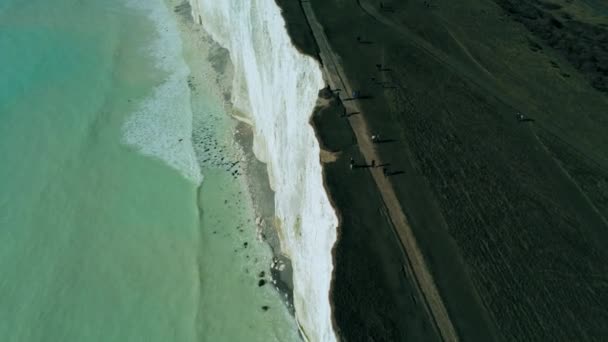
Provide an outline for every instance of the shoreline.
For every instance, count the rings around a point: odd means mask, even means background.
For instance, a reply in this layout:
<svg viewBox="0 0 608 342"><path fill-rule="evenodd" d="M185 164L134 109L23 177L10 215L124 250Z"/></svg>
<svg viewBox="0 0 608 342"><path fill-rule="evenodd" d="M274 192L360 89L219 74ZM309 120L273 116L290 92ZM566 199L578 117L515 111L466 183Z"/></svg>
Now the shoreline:
<svg viewBox="0 0 608 342"><path fill-rule="evenodd" d="M177 15L194 29L201 30L211 49L209 61L215 71L215 82L220 92L224 109L227 119L232 121L230 134L238 148L240 157L237 168L239 177L238 182L242 183L241 187L246 191L254 213L257 241L269 247L272 255L272 264L267 266L271 276L266 286L271 286L279 295L283 304L295 321L295 315L293 301L293 283L291 277L291 260L281 252L279 234L273 223L274 211L274 193L270 187L266 165L256 158L253 151L253 134L251 123L247 121L247 114L238 114L231 101L233 67L228 51L219 45L203 27L197 24L191 14L191 9L189 3L185 2L175 9Z"/></svg>
<svg viewBox="0 0 608 342"><path fill-rule="evenodd" d="M293 302L293 288L291 260L281 252L281 243L277 228L274 225L274 192L270 189L269 178L266 169L266 165L257 159L253 152L253 132L250 125L239 121L234 135L237 142L243 149L245 161L245 181L248 192L254 207L256 218L257 240L268 245L272 251L273 257L273 263L269 266L271 274L271 281L272 285L279 293L291 315L295 318L295 314Z"/></svg>
<svg viewBox="0 0 608 342"><path fill-rule="evenodd" d="M257 157L267 163L268 173L264 173L265 180L277 186L275 196L279 196L274 202L276 218L271 218L278 239L271 238L270 245L276 256L280 246L281 255L289 255L295 263L293 272L295 316L303 339L312 338L316 340L334 340L335 336L328 297L334 263L331 251L335 241L336 214L334 206L329 203L327 192L323 185L322 166L319 159L318 141L309 122L317 101L319 89L323 87L322 75L318 63L296 49L285 30L285 22L274 0L264 0L252 4L234 5L231 14L228 6L205 1L192 2L194 16L229 49L239 73L233 81L236 93L232 94L232 99L238 112L232 116L242 122L241 111L248 112L255 118L253 151ZM227 32L226 21L237 19L239 14L246 15L242 19L270 30L273 34L264 34L263 30L251 33L244 29L243 34L252 38L242 42L238 29L234 36ZM283 63L247 63L252 54L258 58L270 58L263 51L271 52L273 57L279 57ZM287 279L279 288L289 288L289 276L274 277ZM265 20L258 15L247 16L257 10L263 11ZM207 11L205 21L200 15L201 8ZM288 151L282 147L291 143L294 150ZM259 41L264 47L251 45L251 41ZM289 76L281 79L278 74Z"/></svg>

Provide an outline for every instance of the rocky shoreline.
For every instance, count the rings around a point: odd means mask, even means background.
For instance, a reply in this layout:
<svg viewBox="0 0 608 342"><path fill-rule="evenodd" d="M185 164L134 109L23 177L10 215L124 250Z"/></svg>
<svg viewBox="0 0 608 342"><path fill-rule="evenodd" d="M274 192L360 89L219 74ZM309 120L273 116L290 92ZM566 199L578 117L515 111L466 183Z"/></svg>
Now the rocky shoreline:
<svg viewBox="0 0 608 342"><path fill-rule="evenodd" d="M257 230L256 234L258 241L268 244L272 250L273 258L271 265L269 265L271 277L269 281L281 295L290 313L294 316L292 270L290 259L281 252L281 243L277 227L275 226L274 201L274 194L270 186L265 164L259 161L255 156L252 149L253 139L253 133L250 126L247 123L239 122L235 131L235 139L241 147L244 154L243 158L247 185L256 215L256 220L255 222Z"/></svg>
<svg viewBox="0 0 608 342"><path fill-rule="evenodd" d="M220 91L224 106L224 110L234 121L232 134L237 152L236 161L225 165L225 171L232 173L236 181L243 182L254 211L257 242L267 244L270 248L273 256L272 261L267 270L256 270L258 276L257 285L261 287L271 285L279 294L291 315L294 316L292 269L290 259L281 253L280 240L277 228L275 227L274 194L270 186L266 165L258 160L253 153L253 132L249 123L244 120L248 115L236 111L231 102L231 90L234 71L230 60L228 51L217 44L208 34L203 32L201 36L210 47L208 58L215 71L216 77L215 81ZM191 25L196 25L192 18L190 5L186 2L174 8L174 12ZM195 87L193 81L189 79L189 88ZM260 309L269 310L268 306L264 305ZM200 26L196 26L196 30L203 30Z"/></svg>

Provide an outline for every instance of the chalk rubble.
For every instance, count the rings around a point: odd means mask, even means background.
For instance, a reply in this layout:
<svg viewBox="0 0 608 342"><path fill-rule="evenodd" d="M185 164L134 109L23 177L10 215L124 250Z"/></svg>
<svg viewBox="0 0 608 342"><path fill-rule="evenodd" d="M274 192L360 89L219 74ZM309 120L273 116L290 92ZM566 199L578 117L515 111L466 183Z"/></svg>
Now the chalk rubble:
<svg viewBox="0 0 608 342"><path fill-rule="evenodd" d="M281 249L292 259L294 290L294 303L298 322L306 337L312 341L336 341L332 324L329 293L333 264L331 251L336 239L337 218L323 186L319 145L309 121L321 88L325 86L319 65L315 60L300 53L293 45L285 28L285 22L275 0L191 0L193 18L206 29L219 44L229 50L234 69L232 100L236 109L249 115L254 129L254 151L256 157L267 164L271 186L275 192L275 208L281 231Z"/></svg>

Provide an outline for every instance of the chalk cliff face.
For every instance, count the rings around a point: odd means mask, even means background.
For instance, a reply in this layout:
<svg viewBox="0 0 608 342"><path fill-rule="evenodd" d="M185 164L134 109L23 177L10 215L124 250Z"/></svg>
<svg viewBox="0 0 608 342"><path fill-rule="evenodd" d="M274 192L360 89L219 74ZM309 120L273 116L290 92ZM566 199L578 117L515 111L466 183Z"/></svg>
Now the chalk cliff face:
<svg viewBox="0 0 608 342"><path fill-rule="evenodd" d="M337 217L329 201L323 185L319 146L309 120L315 105L319 91L324 85L320 68L316 61L299 53L292 44L279 8L273 0L190 0L193 16L214 38L217 42L229 50L235 73L233 83L233 103L237 109L249 115L255 132L254 151L257 157L267 164L271 185L275 193L275 208L280 227L282 249L292 260L296 317L306 337L312 341L332 341L336 339L332 326L329 299L330 280L333 268L331 250L336 239Z"/></svg>

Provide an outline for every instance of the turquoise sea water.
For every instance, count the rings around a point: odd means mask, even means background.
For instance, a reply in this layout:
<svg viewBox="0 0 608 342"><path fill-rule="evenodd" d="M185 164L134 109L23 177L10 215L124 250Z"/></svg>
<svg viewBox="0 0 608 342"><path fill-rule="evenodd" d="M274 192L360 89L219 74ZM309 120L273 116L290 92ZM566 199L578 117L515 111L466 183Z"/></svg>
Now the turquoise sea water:
<svg viewBox="0 0 608 342"><path fill-rule="evenodd" d="M171 145L155 156L158 146L146 151L150 127L164 127L162 121L150 123L145 108L163 108L162 86L173 74L159 66L158 58L177 58L170 54L155 57L151 50L162 29L139 6L120 0L3 0L0 4L0 341L282 341L296 339L295 326L283 307L278 294L268 286L257 288L257 272L267 269L271 257L266 247L255 243L251 209L240 184L231 175L209 165L200 164L205 180L201 186L168 157L190 151L178 144L189 143L191 136L182 136L183 130L162 130ZM166 111L178 111L170 116L195 115L202 124L212 112L220 130L232 127L213 92L198 91L196 97L168 97L173 101ZM205 62L186 57L185 62L192 71L206 70ZM182 32L185 50L194 53L187 40L193 37ZM229 131L216 131L214 139L230 137ZM212 87L212 83L198 78L198 88ZM251 243L247 253L241 253L243 240ZM140 140L125 138L125 127ZM186 83L188 75L177 74L178 81ZM238 225L245 230L239 236L234 229ZM261 311L261 305L269 305L271 310ZM182 114L182 106L193 112ZM149 0L161 7L163 2Z"/></svg>

